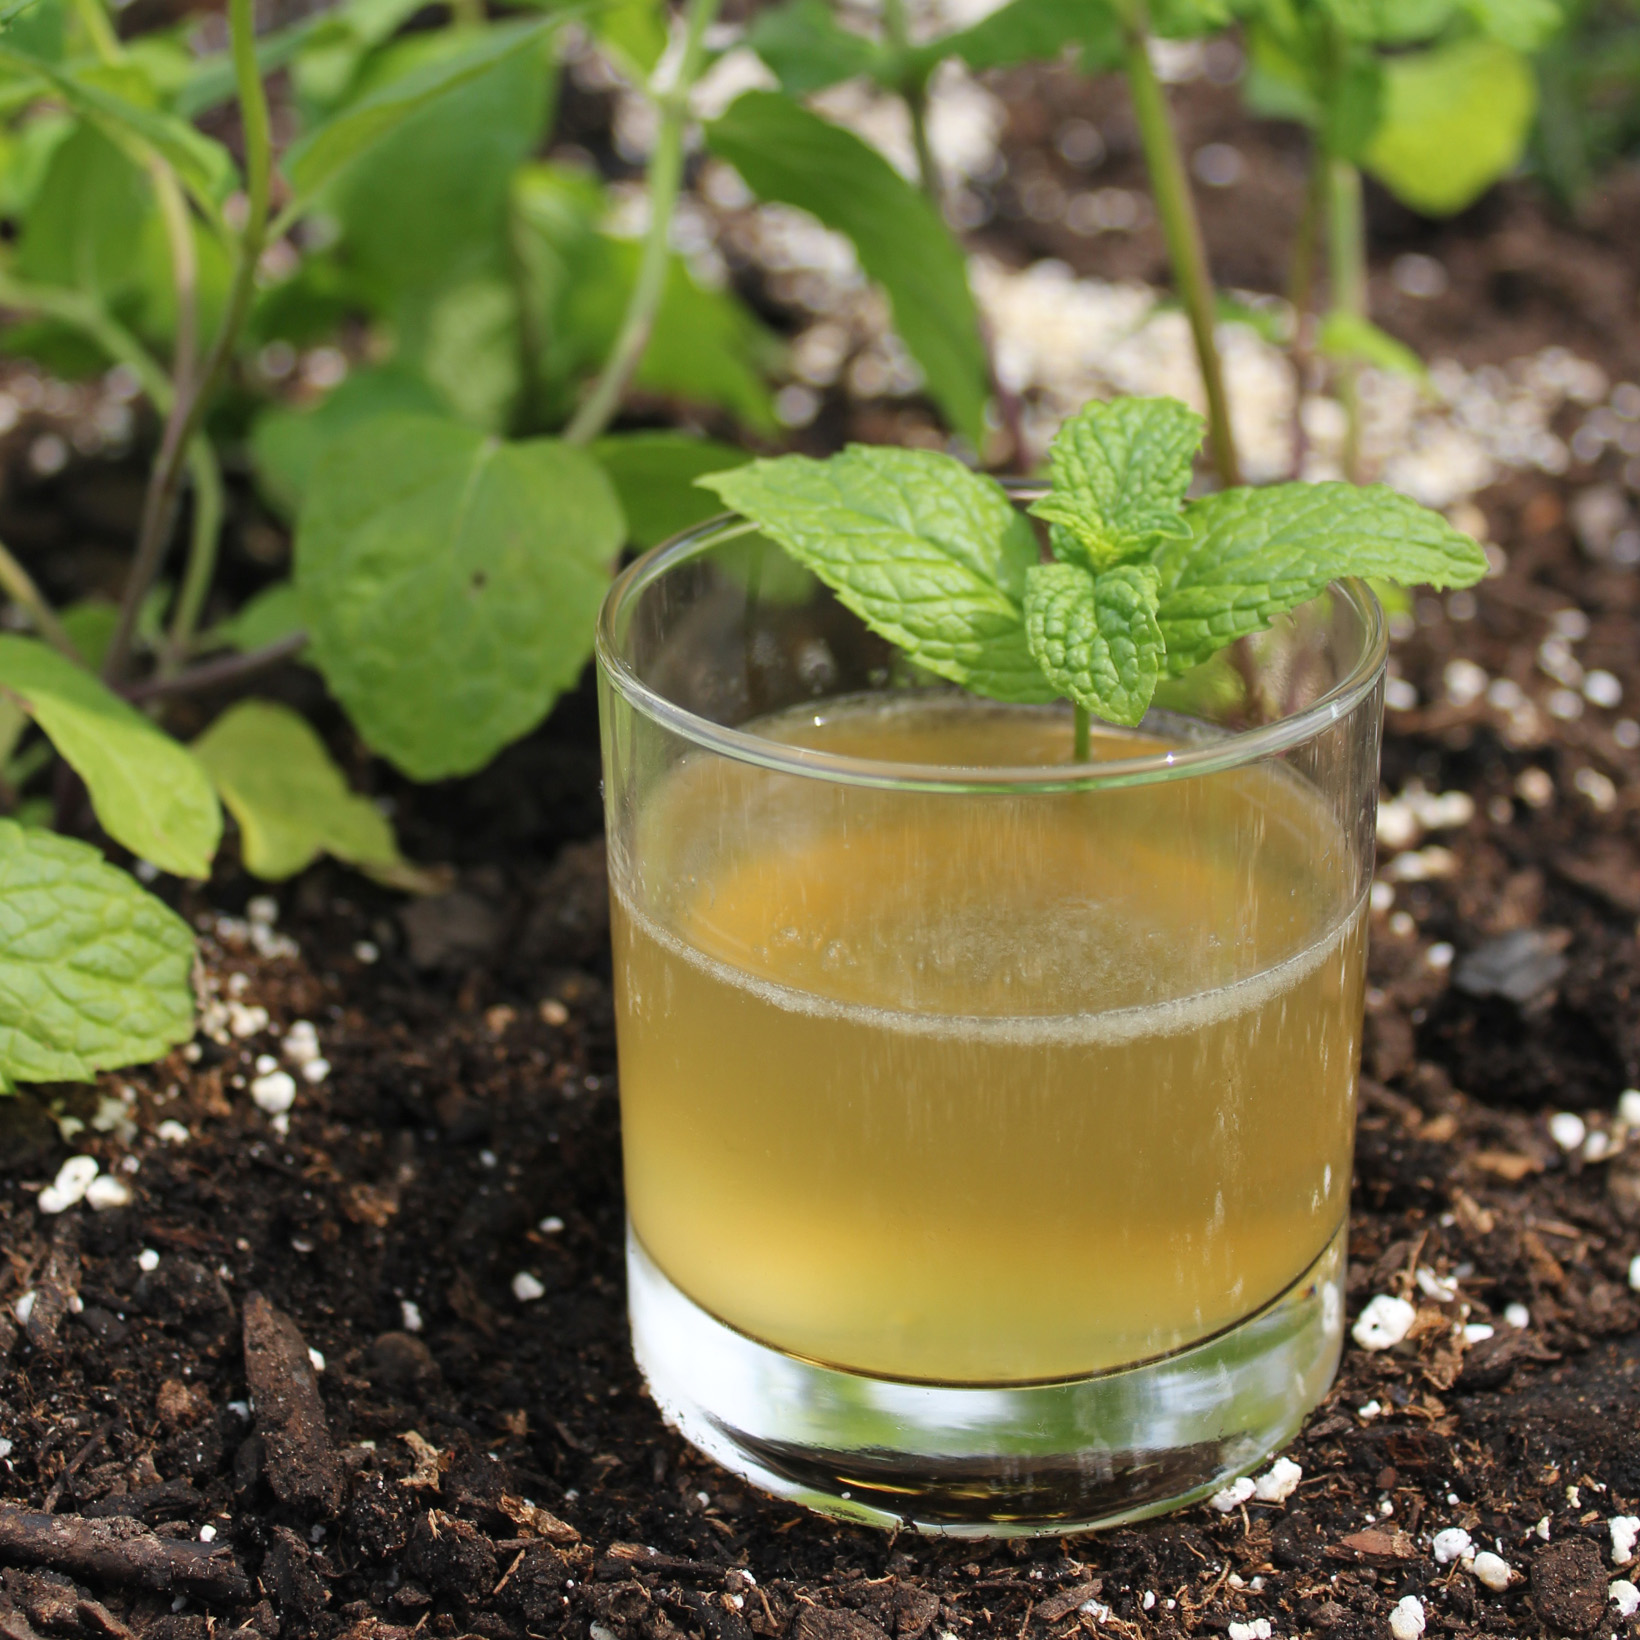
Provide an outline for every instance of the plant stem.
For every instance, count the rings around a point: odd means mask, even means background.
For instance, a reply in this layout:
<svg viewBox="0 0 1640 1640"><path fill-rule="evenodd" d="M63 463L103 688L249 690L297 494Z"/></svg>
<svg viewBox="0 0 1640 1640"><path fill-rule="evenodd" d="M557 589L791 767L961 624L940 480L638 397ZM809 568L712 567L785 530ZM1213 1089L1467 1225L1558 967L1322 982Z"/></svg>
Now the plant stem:
<svg viewBox="0 0 1640 1640"><path fill-rule="evenodd" d="M246 679L298 654L309 641L305 630L286 635L258 649L213 660L163 676L158 675L123 687L119 693L132 702L197 692Z"/></svg>
<svg viewBox="0 0 1640 1640"><path fill-rule="evenodd" d="M588 397L581 403L563 436L570 445L585 445L605 430L618 408L622 396L644 353L664 289L670 260L670 229L682 180L684 135L690 112L690 93L703 67L705 33L716 14L719 0L689 0L684 46L673 85L657 97L661 118L649 169L650 218L636 276L614 347Z"/></svg>
<svg viewBox="0 0 1640 1640"><path fill-rule="evenodd" d="M1295 379L1292 434L1293 442L1293 477L1301 477L1307 454L1307 439L1303 419L1303 407L1313 365L1313 317L1311 311L1314 299L1316 250L1328 195L1327 162L1319 149L1311 148L1305 199L1297 231L1289 273L1288 298L1295 317L1291 348Z"/></svg>
<svg viewBox="0 0 1640 1640"><path fill-rule="evenodd" d="M1084 763L1089 761L1091 753L1091 726L1089 709L1080 704L1073 703L1073 762Z"/></svg>
<svg viewBox="0 0 1640 1640"><path fill-rule="evenodd" d="M1241 482L1215 334L1215 299L1199 222L1167 105L1149 56L1149 38L1142 8L1136 0L1124 20L1126 73L1158 215L1162 225L1175 278L1191 328L1203 381L1214 467L1221 484L1229 488Z"/></svg>
<svg viewBox="0 0 1640 1640"><path fill-rule="evenodd" d="M123 54L117 35L99 0L74 0L74 9L96 55L101 62L108 64L116 63Z"/></svg>
<svg viewBox="0 0 1640 1640"><path fill-rule="evenodd" d="M57 615L25 568L4 545L0 543L0 590L27 613L41 636L67 658L83 665L83 660Z"/></svg>
<svg viewBox="0 0 1640 1640"><path fill-rule="evenodd" d="M919 185L938 210L942 204L942 181L929 139L927 125L927 71L908 66L902 73L898 90L908 112ZM903 0L883 0L883 21L888 43L901 62L908 62L911 46L908 20Z"/></svg>
<svg viewBox="0 0 1640 1640"><path fill-rule="evenodd" d="M192 380L178 380L145 499L136 550L104 668L105 678L116 681L126 669L141 605L160 568L175 519L183 465L202 420L206 403L232 352L248 312L267 226L272 164L271 128L256 56L253 0L228 0L232 54L245 147L248 208L226 309L211 351Z"/></svg>
<svg viewBox="0 0 1640 1640"><path fill-rule="evenodd" d="M191 463L194 489L194 508L186 568L160 661L160 671L164 674L174 673L186 656L193 639L215 572L225 504L221 474L213 460L203 463ZM195 439L196 450L205 441Z"/></svg>
<svg viewBox="0 0 1640 1640"><path fill-rule="evenodd" d="M1330 155L1326 158L1328 250L1331 312L1358 320L1366 319L1367 285L1361 175L1353 163ZM1356 359L1347 355L1337 360L1337 390L1346 418L1342 464L1345 477L1358 484L1361 478L1361 416L1359 398L1359 365Z"/></svg>

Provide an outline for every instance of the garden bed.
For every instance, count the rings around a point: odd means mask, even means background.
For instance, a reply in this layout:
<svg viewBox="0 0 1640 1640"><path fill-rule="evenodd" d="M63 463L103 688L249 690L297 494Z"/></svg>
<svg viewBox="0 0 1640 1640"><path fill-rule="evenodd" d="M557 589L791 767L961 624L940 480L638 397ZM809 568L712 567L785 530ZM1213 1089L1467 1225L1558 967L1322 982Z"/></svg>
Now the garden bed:
<svg viewBox="0 0 1640 1640"><path fill-rule="evenodd" d="M1471 595L1417 600L1398 659L1384 770L1389 807L1376 910L1349 1282L1351 1320L1376 1295L1408 1300L1416 1318L1393 1348L1348 1347L1338 1385L1290 1449L1298 1485L1090 1538L1000 1544L927 1540L839 1527L745 1490L664 1430L632 1367L625 1334L617 1103L592 704L586 688L472 782L394 792L406 852L456 870L451 894L407 904L327 866L281 892L276 916L231 872L179 901L202 934L209 1032L158 1066L0 1104L0 1635L544 1635L872 1640L1087 1632L1383 1635L1397 1603L1416 1596L1431 1634L1635 1633L1610 1600L1615 1518L1640 1513L1640 1131L1620 1130L1617 1096L1640 1079L1640 734L1640 580L1628 551L1635 458L1616 436L1560 475L1516 472L1478 497L1501 570ZM1619 373L1640 373L1632 177L1618 177L1579 229L1512 188L1440 233L1393 222L1374 304L1390 329L1475 368L1562 343ZM122 469L82 463L11 498L0 535L96 581L98 529L126 538ZM1257 223L1298 195L1274 137L1229 119L1208 85L1186 97L1187 145L1234 139L1272 182L1259 209L1207 223L1231 281L1270 288ZM992 247L1017 259L1052 252L1106 277L1160 272L1147 235L1065 242L998 197ZM132 1187L130 1206L43 1214L39 1188L77 1151ZM306 1078L284 1120L258 1106L250 1085L273 1069L297 1020L312 1021L328 1075ZM1067 114L1022 75L1010 104L1013 171ZM1444 295L1414 299L1394 282L1392 256L1435 254L1450 276ZM1497 1590L1431 1541L1453 1527L1511 1569ZM241 530L241 575L283 546L260 526Z"/></svg>

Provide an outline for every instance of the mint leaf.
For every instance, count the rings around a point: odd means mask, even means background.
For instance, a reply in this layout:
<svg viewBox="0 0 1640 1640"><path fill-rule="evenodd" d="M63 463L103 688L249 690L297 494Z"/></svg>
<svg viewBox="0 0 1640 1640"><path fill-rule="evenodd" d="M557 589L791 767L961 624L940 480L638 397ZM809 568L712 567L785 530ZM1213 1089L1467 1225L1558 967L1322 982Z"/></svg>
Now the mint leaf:
<svg viewBox="0 0 1640 1640"><path fill-rule="evenodd" d="M923 667L991 698L1028 703L1053 699L1027 645L1021 619L1028 574L1039 558L1033 531L998 486L938 452L854 445L824 463L795 455L760 461L698 481L769 535L834 590L844 605Z"/></svg>
<svg viewBox="0 0 1640 1640"><path fill-rule="evenodd" d="M745 465L750 459L745 452L729 445L679 432L643 431L605 435L588 446L611 480L626 518L630 543L645 550L708 519L721 509L695 483L701 476Z"/></svg>
<svg viewBox="0 0 1640 1640"><path fill-rule="evenodd" d="M970 26L918 47L917 60L928 68L947 56L955 56L974 72L1036 60L1046 61L1061 56L1068 45L1080 46L1079 72L1089 77L1119 66L1123 52L1120 20L1115 6L1089 5L1086 0L1011 0Z"/></svg>
<svg viewBox="0 0 1640 1640"><path fill-rule="evenodd" d="M1137 398L1090 404L1062 425L1050 448L1052 492L1031 506L1030 512L1057 525L1055 552L1095 570L1129 559L1147 556L1162 540L1188 535L1180 510L1191 479L1193 460L1206 428L1202 416L1170 398Z"/></svg>
<svg viewBox="0 0 1640 1640"><path fill-rule="evenodd" d="M395 872L404 865L388 821L372 802L352 792L317 734L302 717L280 704L250 699L235 705L194 742L193 749L240 827L242 855L246 868L259 877L278 881L301 871L323 852L352 865Z"/></svg>
<svg viewBox="0 0 1640 1640"><path fill-rule="evenodd" d="M1222 647L1322 592L1331 581L1345 576L1376 576L1402 583L1446 588L1472 585L1486 574L1487 564L1480 547L1433 512L1382 485L1362 487L1335 482L1223 491L1186 506L1190 540L1165 546L1156 561L1160 576L1159 620L1171 673L1183 673Z"/></svg>
<svg viewBox="0 0 1640 1640"><path fill-rule="evenodd" d="M452 422L396 415L373 418L337 439L313 469L295 541L295 577L312 660L367 742L416 780L469 773L540 721L561 691L575 683L591 651L597 611L626 531L608 479L590 454L547 439L507 444Z"/></svg>
<svg viewBox="0 0 1640 1640"><path fill-rule="evenodd" d="M1385 60L1383 118L1362 159L1367 169L1401 201L1426 215L1445 216L1465 208L1516 165L1530 132L1538 100L1530 62L1503 42L1481 38L1467 38Z"/></svg>
<svg viewBox="0 0 1640 1640"><path fill-rule="evenodd" d="M1382 370L1407 376L1420 381L1428 380L1425 367L1415 352L1360 315L1339 311L1327 315L1322 324L1318 339L1319 350L1326 358L1353 359Z"/></svg>
<svg viewBox="0 0 1640 1640"><path fill-rule="evenodd" d="M302 621L299 596L293 583L286 579L264 588L247 601L231 618L212 629L207 637L247 654L302 630Z"/></svg>
<svg viewBox="0 0 1640 1640"><path fill-rule="evenodd" d="M88 845L0 819L0 1077L32 1081L87 1080L98 1070L152 1059L193 1035L195 1006L189 981L195 942L182 920Z"/></svg>
<svg viewBox="0 0 1640 1640"><path fill-rule="evenodd" d="M770 68L786 93L794 97L807 96L845 80L864 74L886 81L893 73L894 64L885 47L841 24L825 0L786 0L755 15L744 42Z"/></svg>
<svg viewBox="0 0 1640 1640"><path fill-rule="evenodd" d="M1039 564L1029 571L1025 608L1026 631L1031 654L1056 690L1106 720L1126 726L1138 724L1148 707L1163 664L1163 641L1156 617L1159 576L1151 565L1119 565L1095 575L1076 563Z"/></svg>
<svg viewBox="0 0 1640 1640"><path fill-rule="evenodd" d="M758 198L804 209L853 242L864 272L883 287L892 306L894 327L925 374L928 393L954 427L978 447L983 441L988 368L964 253L929 200L869 144L779 93L749 90L704 129L708 149L735 168Z"/></svg>
<svg viewBox="0 0 1640 1640"><path fill-rule="evenodd" d="M194 757L96 678L36 639L0 635L0 686L30 714L85 783L98 821L113 839L161 868L184 877L206 878L220 836L221 815L209 782Z"/></svg>
<svg viewBox="0 0 1640 1640"><path fill-rule="evenodd" d="M471 43L378 87L302 138L287 151L281 166L296 201L305 202L367 151L435 101L479 78L516 54L539 47L563 18L488 26Z"/></svg>

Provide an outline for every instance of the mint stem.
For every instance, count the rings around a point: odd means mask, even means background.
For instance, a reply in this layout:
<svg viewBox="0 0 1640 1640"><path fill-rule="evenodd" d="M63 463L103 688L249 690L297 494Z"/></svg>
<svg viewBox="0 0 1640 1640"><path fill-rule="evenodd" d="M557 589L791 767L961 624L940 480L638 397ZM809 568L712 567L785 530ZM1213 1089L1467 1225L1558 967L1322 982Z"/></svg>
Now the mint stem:
<svg viewBox="0 0 1640 1640"><path fill-rule="evenodd" d="M1354 163L1330 155L1325 161L1327 171L1328 259L1332 312L1362 321L1367 317L1367 277L1361 177ZM1359 398L1359 362L1351 356L1337 360L1337 395L1346 415L1342 465L1344 474L1352 483L1361 481L1361 414Z"/></svg>
<svg viewBox="0 0 1640 1640"><path fill-rule="evenodd" d="M718 10L718 0L689 0L683 52L672 88L656 98L661 118L649 167L649 221L638 269L616 341L600 375L562 435L570 445L586 445L603 432L619 409L620 401L644 354L664 290L670 261L670 231L682 180L684 134L690 111L690 94L704 64L704 35Z"/></svg>
<svg viewBox="0 0 1640 1640"><path fill-rule="evenodd" d="M1073 762L1084 763L1090 760L1091 753L1091 726L1089 709L1079 703L1073 703Z"/></svg>
<svg viewBox="0 0 1640 1640"><path fill-rule="evenodd" d="M1328 160L1319 148L1311 147L1305 201L1295 241L1289 270L1288 297L1294 316L1291 356L1296 380L1292 422L1293 454L1293 478L1302 478L1308 444L1303 418L1303 408L1314 365L1312 308L1315 297L1315 274L1317 243L1328 200Z"/></svg>
<svg viewBox="0 0 1640 1640"><path fill-rule="evenodd" d="M1189 320L1203 380L1214 469L1225 488L1240 484L1239 462L1234 444L1221 364L1215 340L1215 299L1201 231L1183 162L1165 100L1149 56L1149 38L1141 5L1136 3L1126 19L1125 69L1158 214L1162 225L1179 294Z"/></svg>
<svg viewBox="0 0 1640 1640"><path fill-rule="evenodd" d="M920 187L937 209L941 207L941 181L927 133L927 72L910 69L902 72L898 92L907 107ZM909 27L904 0L884 0L883 9L884 30L891 49L903 61L909 56L911 45Z"/></svg>
<svg viewBox="0 0 1640 1640"><path fill-rule="evenodd" d="M162 563L175 520L183 468L202 423L208 399L234 350L250 307L267 228L272 176L272 143L269 111L257 61L253 0L229 0L231 50L245 147L247 214L223 318L209 354L191 380L178 379L145 497L135 556L124 587L118 618L102 671L107 681L118 681L127 667L141 607Z"/></svg>
<svg viewBox="0 0 1640 1640"><path fill-rule="evenodd" d="M59 618L28 572L4 545L0 545L0 589L27 614L41 637L71 661L84 665L83 660Z"/></svg>

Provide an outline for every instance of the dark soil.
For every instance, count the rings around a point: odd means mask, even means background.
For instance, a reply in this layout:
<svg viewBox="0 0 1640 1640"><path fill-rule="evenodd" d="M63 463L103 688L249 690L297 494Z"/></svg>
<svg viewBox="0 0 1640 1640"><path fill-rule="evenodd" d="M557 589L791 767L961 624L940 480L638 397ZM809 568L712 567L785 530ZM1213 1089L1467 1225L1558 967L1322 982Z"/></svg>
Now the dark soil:
<svg viewBox="0 0 1640 1640"><path fill-rule="evenodd" d="M457 868L453 893L407 906L329 868L286 888L279 925L299 954L260 956L242 910L256 886L228 872L181 903L198 925L212 995L268 1011L268 1024L87 1089L43 1089L0 1105L0 1636L441 1636L841 1640L1203 1633L1265 1618L1274 1634L1382 1635L1400 1597L1421 1595L1431 1634L1640 1633L1608 1603L1611 1516L1640 1513L1640 1300L1626 1274L1640 1247L1640 1138L1598 1161L1555 1143L1547 1116L1572 1109L1607 1134L1619 1090L1640 1083L1640 756L1613 729L1640 700L1640 579L1574 547L1567 518L1576 496L1617 473L1576 468L1565 479L1516 479L1481 499L1509 566L1468 604L1422 599L1398 665L1429 705L1390 715L1384 783L1471 793L1474 820L1426 839L1453 854L1376 919L1348 1280L1352 1315L1374 1293L1412 1298L1419 1316L1406 1342L1380 1354L1349 1346L1338 1385L1290 1449L1304 1480L1286 1503L1202 1509L1096 1537L985 1545L843 1528L745 1490L667 1432L642 1391L625 1341L618 1120L592 714L585 691L476 781L396 795L408 849ZM1413 339L1511 352L1562 340L1611 364L1640 359L1633 295L1640 245L1614 228L1637 184L1621 177L1581 227L1559 223L1519 187L1441 231L1408 223L1405 240L1446 255L1454 292ZM1444 668L1461 657L1543 699L1536 648L1566 609L1588 615L1580 661L1615 673L1631 705L1562 722L1449 699ZM253 1104L246 1085L296 1018L315 1022L331 1074L300 1092L286 1137ZM139 1164L130 1208L43 1217L37 1191L72 1150ZM1086 271L1155 273L1143 236L1068 247L1020 220L1008 228L1016 254L1069 253ZM1257 210L1239 225L1208 215L1226 272L1247 285L1279 282ZM1503 1556L1517 1575L1503 1593L1432 1557L1430 1533L1452 1525ZM52 1113L86 1118L129 1087L129 1128L62 1139ZM113 483L83 467L22 499L45 533L67 482ZM1604 268L1624 282L1619 313L1578 292ZM1038 111L1029 79L1014 100L1016 160ZM1282 165L1278 137L1241 123L1234 140ZM1205 133L1222 111L1206 88L1184 102ZM1272 191L1271 222L1297 198L1290 166ZM520 1303L511 1283L531 1273L545 1296ZM36 1294L26 1326L11 1321L22 1293ZM92 561L93 527L66 528ZM1461 1322L1496 1330L1466 1347Z"/></svg>

